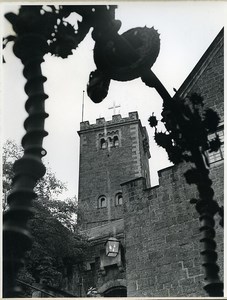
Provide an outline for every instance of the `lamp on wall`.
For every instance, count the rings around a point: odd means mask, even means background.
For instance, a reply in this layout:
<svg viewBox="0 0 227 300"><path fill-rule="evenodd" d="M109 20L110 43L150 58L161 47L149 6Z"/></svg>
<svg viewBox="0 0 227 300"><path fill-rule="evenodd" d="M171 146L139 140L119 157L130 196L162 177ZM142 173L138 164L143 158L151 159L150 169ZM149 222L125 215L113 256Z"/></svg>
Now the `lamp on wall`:
<svg viewBox="0 0 227 300"><path fill-rule="evenodd" d="M118 255L119 251L119 247L120 243L116 238L112 237L111 237L106 241L105 245L106 249L106 255L110 257L116 257Z"/></svg>

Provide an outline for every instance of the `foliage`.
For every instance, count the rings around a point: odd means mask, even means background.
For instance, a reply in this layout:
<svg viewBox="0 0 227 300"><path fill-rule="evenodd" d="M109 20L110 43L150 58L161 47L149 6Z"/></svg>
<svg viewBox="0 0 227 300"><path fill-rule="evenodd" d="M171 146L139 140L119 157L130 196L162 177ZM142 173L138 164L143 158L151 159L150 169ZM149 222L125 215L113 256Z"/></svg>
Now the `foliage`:
<svg viewBox="0 0 227 300"><path fill-rule="evenodd" d="M48 168L44 177L40 179L35 188L35 192L37 193L37 198L35 201L37 202L47 210L59 221L67 228L72 231L75 231L77 210L78 209L76 197L70 198L65 199L64 201L56 200L58 196L62 194L62 192L66 190L66 185L56 178L56 175ZM11 186L11 182L14 174L13 171L13 164L15 160L21 158L23 154L23 148L15 143L15 141L7 140L3 147L3 188L4 194L8 194L10 190ZM5 201L3 201L4 206L5 205Z"/></svg>
<svg viewBox="0 0 227 300"><path fill-rule="evenodd" d="M30 273L25 267L25 266L22 268L21 268L18 274L18 280L19 280L28 284L32 286L34 285L35 281L35 280ZM29 297L32 293L33 292L32 288L26 286L22 286L23 296L24 297Z"/></svg>
<svg viewBox="0 0 227 300"><path fill-rule="evenodd" d="M48 211L39 203L37 201L34 205L36 212L35 216L30 220L29 224L31 232L34 238L34 242L31 250L27 255L27 259L26 266L32 276L37 281L41 278L47 279L51 285L58 286L59 288L63 276L69 271L73 264L77 263L82 259L86 242L79 234L73 234L64 226Z"/></svg>
<svg viewBox="0 0 227 300"><path fill-rule="evenodd" d="M66 191L67 189L65 183L62 182L58 179L57 179L55 174L48 168L47 167L46 175L45 173L44 177L39 180L35 188L35 192L37 193L39 199L42 199L43 201L51 199L57 199L58 196L62 194L62 192Z"/></svg>
<svg viewBox="0 0 227 300"><path fill-rule="evenodd" d="M55 200L55 197L59 196L66 187L61 181L57 179L54 173L49 169L43 179L40 180L36 189L38 197L32 202L35 209L35 214L33 218L29 220L29 228L34 240L31 250L26 254L25 267L21 269L18 279L30 284L45 279L52 285L61 289L61 283L63 278L72 272L72 268L73 264L79 263L83 257L87 244L86 240L78 233L76 225L77 209L76 197L72 198L67 198L65 201ZM8 140L3 147L3 186L5 191L9 192L13 173L13 164L15 160L20 158L23 154L23 149L12 140ZM30 288L25 288L25 297L31 294Z"/></svg>
<svg viewBox="0 0 227 300"><path fill-rule="evenodd" d="M43 205L47 209L65 226L71 230L75 227L76 220L75 215L77 212L77 206L76 197L62 201L57 201L58 196L62 194L62 192L66 190L66 185L58 179L54 173L48 168L44 177L40 179L35 188L35 192L37 193L37 201ZM3 188L4 194L8 194L10 190L11 186L11 182L14 174L13 171L13 165L14 161L22 157L23 153L23 148L15 143L15 141L11 140L7 140L3 147Z"/></svg>
<svg viewBox="0 0 227 300"><path fill-rule="evenodd" d="M23 156L23 149L21 146L17 145L15 141L11 140L7 140L3 147L3 188L7 193L11 187L11 181L14 175L13 170L13 164L15 161ZM39 199L44 199L42 200L51 199L56 199L61 193L67 189L65 183L61 182L51 170L51 169L47 168L46 174L39 181L36 186L35 191L37 194Z"/></svg>
<svg viewBox="0 0 227 300"><path fill-rule="evenodd" d="M76 227L77 215L78 209L76 196L72 198L67 198L63 201L57 200L49 200L44 204L49 207L48 208L50 211L52 216L53 216L63 225L71 231L74 232L76 231Z"/></svg>
<svg viewBox="0 0 227 300"><path fill-rule="evenodd" d="M25 266L20 272L18 278L23 281L32 285L39 282L46 282L47 284L57 288L65 288L62 285L65 277L70 277L73 271L73 265L80 263L88 246L88 244L84 237L78 234L78 232L73 234L64 226L47 210L39 202L35 202L34 205L36 211L35 215L29 222L30 231L34 239L32 247L30 251L26 253L25 260ZM24 288L25 293L24 296L26 297L31 295L31 290L28 288Z"/></svg>
<svg viewBox="0 0 227 300"><path fill-rule="evenodd" d="M3 146L2 160L3 166L3 191L6 192L4 191L8 192L10 189L11 185L11 181L13 177L13 165L14 161L22 157L23 153L23 151L22 147L18 146L15 142L11 140L7 140L5 144Z"/></svg>

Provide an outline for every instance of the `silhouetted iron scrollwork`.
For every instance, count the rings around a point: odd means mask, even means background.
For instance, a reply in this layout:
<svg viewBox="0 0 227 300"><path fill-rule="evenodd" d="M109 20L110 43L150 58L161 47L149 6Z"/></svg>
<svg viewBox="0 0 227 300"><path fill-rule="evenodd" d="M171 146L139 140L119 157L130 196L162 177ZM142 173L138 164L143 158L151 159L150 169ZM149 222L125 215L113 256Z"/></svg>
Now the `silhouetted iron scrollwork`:
<svg viewBox="0 0 227 300"><path fill-rule="evenodd" d="M18 14L8 13L4 16L11 23L16 36L9 36L4 39L4 48L8 42L14 42L13 50L15 55L19 58L24 66L23 74L27 81L25 85L25 91L28 96L25 106L28 116L24 123L26 133L22 140L22 145L24 149L24 153L23 157L15 162L14 167L14 176L12 185L12 189L7 199L9 208L4 214L3 243L4 247L3 252L3 270L4 274L3 285L3 297L19 297L21 292L16 283L17 274L19 269L23 264L23 258L26 251L30 249L31 245L31 237L27 225L28 220L33 214L32 201L37 196L33 190L37 182L45 173L45 167L42 162L42 158L46 153L42 146L43 138L48 134L44 129L44 122L48 115L45 111L45 101L48 97L44 92L43 85L46 79L42 74L41 64L44 60L43 57L47 53L65 58L72 54L72 50L76 48L86 35L91 27L98 28L108 28L108 22L113 22L115 6L53 6L49 5L45 6L20 6ZM76 29L64 19L73 12L76 12L82 16L82 21L78 23L78 29Z"/></svg>
<svg viewBox="0 0 227 300"><path fill-rule="evenodd" d="M101 31L99 36L94 35L93 37L96 42L94 50L94 60L98 69L90 73L90 79L87 88L87 93L92 100L97 103L102 101L107 95L110 82L111 79L121 81L128 81L140 77L142 73L153 65L159 53L160 47L160 41L158 32L154 28L138 27L129 30L120 35L119 35L111 29L112 33L108 35L110 37L107 43L103 44L102 33ZM120 28L116 27L117 31Z"/></svg>

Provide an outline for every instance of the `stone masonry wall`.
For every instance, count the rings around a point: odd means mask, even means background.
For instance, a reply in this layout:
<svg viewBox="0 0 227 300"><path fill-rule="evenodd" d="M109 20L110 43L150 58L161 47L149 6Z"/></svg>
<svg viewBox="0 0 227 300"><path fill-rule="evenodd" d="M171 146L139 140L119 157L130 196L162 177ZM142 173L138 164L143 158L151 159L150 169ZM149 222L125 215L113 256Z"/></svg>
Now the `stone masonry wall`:
<svg viewBox="0 0 227 300"><path fill-rule="evenodd" d="M223 121L224 115L224 108L223 110L224 105L223 101L224 97L224 64L223 45L217 52L214 58L209 64L204 71L202 75L195 83L192 90L200 93L204 97L205 101L207 107L212 107L218 113Z"/></svg>
<svg viewBox="0 0 227 300"><path fill-rule="evenodd" d="M213 47L210 58L208 55L207 62L201 69L198 78L192 80L192 82L182 94L184 96L191 93L191 92L195 92L201 94L204 98L206 106L211 108L215 110L219 115L222 121L224 117L224 61L224 40L223 36L220 36L219 39Z"/></svg>
<svg viewBox="0 0 227 300"><path fill-rule="evenodd" d="M170 297L185 296L207 296L203 290L204 280L204 272L201 263L200 253L201 247L200 243L199 218L194 206L189 201L190 199L197 196L197 192L194 186L188 186L185 182L182 171L188 169L184 166L177 167L175 166L160 172L160 186L149 189L145 189L145 182L144 178L137 179L122 185L125 204L125 226L127 278L127 288L128 296ZM216 194L219 201L223 201L223 164L213 170L212 177ZM223 265L223 230L220 230L217 235L219 255L219 265ZM223 268L220 273L223 275Z"/></svg>
<svg viewBox="0 0 227 300"><path fill-rule="evenodd" d="M80 297L86 297L87 292L90 287L95 287L98 292L103 292L103 286L107 286L109 283L109 287L113 286L118 282L124 282L125 285L126 274L124 269L121 271L117 265L111 265L105 268L105 274L103 274L100 268L100 254L104 249L104 241L96 242L92 243L87 251L87 256L88 260L84 263L84 267L77 273L80 278L81 288ZM118 236L119 241L124 245L124 239Z"/></svg>
<svg viewBox="0 0 227 300"><path fill-rule="evenodd" d="M110 123L105 128L105 123L101 126L96 125L94 129L92 124L90 129L87 125L86 130L80 132L80 166L79 189L79 197L80 221L84 229L94 227L105 223L109 220L115 220L123 217L123 205L115 206L115 196L118 192L122 192L120 184L131 179L142 176L142 169L145 159L144 154L141 162L142 142L142 136L141 132L142 128L139 119L119 118L118 122ZM119 147L113 147L104 149L100 149L98 135L114 131L112 132L118 132L119 140ZM98 197L105 195L107 199L107 207L97 209Z"/></svg>

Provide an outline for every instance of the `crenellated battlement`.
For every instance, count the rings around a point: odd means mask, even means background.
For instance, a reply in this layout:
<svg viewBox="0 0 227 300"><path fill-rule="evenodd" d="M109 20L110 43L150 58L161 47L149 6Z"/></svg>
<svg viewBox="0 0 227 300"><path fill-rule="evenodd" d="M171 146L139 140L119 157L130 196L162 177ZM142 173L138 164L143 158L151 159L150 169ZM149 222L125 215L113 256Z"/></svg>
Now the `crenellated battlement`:
<svg viewBox="0 0 227 300"><path fill-rule="evenodd" d="M128 117L122 118L123 117L119 114L115 115L112 116L112 120L110 120L106 121L104 117L96 119L96 123L94 124L90 124L89 121L85 121L80 123L80 130L92 129L97 128L101 126L106 125L106 126L121 123L125 123L134 120L139 120L138 112L129 112Z"/></svg>

